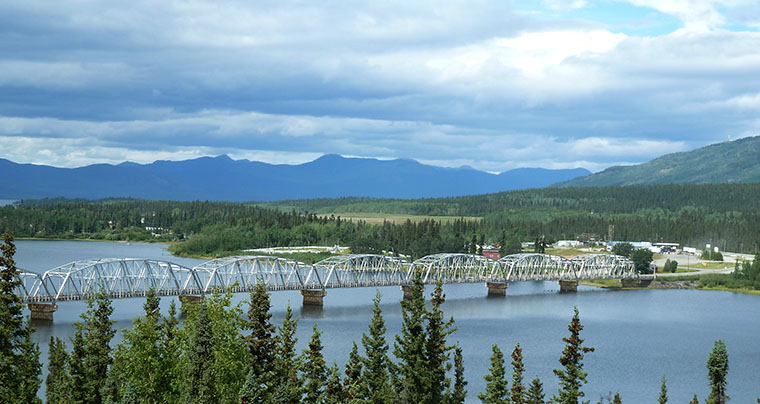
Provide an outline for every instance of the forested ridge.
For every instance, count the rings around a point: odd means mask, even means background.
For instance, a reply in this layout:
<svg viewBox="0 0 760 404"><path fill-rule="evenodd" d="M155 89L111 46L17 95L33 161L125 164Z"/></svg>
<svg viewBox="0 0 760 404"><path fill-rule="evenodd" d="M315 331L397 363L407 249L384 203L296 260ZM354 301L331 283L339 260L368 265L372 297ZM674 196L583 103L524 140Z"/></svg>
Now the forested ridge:
<svg viewBox="0 0 760 404"><path fill-rule="evenodd" d="M56 199L25 201L20 204L0 207L0 230L11 231L19 237L153 241L184 241L172 247L174 252L181 255L220 255L250 248L305 245L347 245L355 252L388 251L418 257L432 253L471 251L474 236L477 242L505 244L507 240L532 241L544 234L549 241L561 239L606 239L612 225L615 240L676 242L686 246L701 247L707 242L728 251L757 252L760 231L760 184L721 184L717 185L661 185L649 186L537 189L455 198L400 200L353 198L301 200L262 204L252 203L152 201L114 199L95 201ZM351 212L424 215L475 216L484 219L440 221L433 218L417 221L375 224L342 219L339 214Z"/></svg>

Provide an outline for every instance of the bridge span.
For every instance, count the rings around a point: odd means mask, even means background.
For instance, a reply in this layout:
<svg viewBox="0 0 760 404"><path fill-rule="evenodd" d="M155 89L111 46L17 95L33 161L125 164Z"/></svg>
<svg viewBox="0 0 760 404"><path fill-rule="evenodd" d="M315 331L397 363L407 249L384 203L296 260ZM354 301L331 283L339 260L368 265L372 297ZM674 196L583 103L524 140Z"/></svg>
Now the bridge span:
<svg viewBox="0 0 760 404"><path fill-rule="evenodd" d="M46 271L42 274L22 271L17 275L21 282L16 291L32 312L32 318L51 319L59 301L83 300L105 290L111 298L143 297L151 288L160 296L178 296L183 303L199 302L204 295L216 291L246 292L252 290L257 283L263 283L269 291L288 290L301 290L305 305L321 305L327 289L352 287L401 286L406 292L417 272L425 283L471 283L482 282L487 285L489 295L504 295L509 283L519 281L558 281L563 292L576 290L579 280L611 279L638 280L633 262L624 257L606 254L588 254L567 258L555 255L526 253L509 255L497 260L478 255L454 253L441 253L427 256L412 262L397 257L369 254L353 254L333 256L314 264L308 264L297 260L271 256L233 256L211 260L191 268L167 261L133 258L96 259L72 262Z"/></svg>

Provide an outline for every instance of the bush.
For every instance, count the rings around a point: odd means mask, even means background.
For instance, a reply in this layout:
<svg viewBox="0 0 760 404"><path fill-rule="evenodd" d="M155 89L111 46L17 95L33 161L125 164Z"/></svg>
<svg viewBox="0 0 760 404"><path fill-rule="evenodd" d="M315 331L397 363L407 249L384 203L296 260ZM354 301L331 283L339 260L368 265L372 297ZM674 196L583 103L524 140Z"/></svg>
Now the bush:
<svg viewBox="0 0 760 404"><path fill-rule="evenodd" d="M667 272L674 273L677 271L678 262L673 260L674 261L667 259L665 263L663 268L663 272Z"/></svg>
<svg viewBox="0 0 760 404"><path fill-rule="evenodd" d="M723 256L721 252L713 252L709 249L705 249L702 253L700 257L700 258L704 260L717 261L723 261Z"/></svg>

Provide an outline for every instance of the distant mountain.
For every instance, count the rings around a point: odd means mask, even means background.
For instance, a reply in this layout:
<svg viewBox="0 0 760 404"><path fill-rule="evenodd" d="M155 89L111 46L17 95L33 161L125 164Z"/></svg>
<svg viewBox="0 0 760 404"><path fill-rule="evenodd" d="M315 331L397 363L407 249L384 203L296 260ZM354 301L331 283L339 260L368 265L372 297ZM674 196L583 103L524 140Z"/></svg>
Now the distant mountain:
<svg viewBox="0 0 760 404"><path fill-rule="evenodd" d="M628 166L614 166L597 173L556 184L561 187L580 186L610 186L668 184L738 183L760 183L760 137L750 137L737 140L714 144L693 151L669 154L643 164Z"/></svg>
<svg viewBox="0 0 760 404"><path fill-rule="evenodd" d="M19 164L0 158L0 199L30 199L55 197L98 199L110 197L125 197L155 200L271 201L287 199L328 198L352 196L392 198L423 198L479 194L526 188L536 188L590 174L586 169L552 170L536 168L523 168L504 172L498 175L476 170L469 167L447 168L425 165L409 159L385 160L357 158L345 158L338 155L326 155L308 163L297 165L275 165L245 160L234 160L225 155L181 161L159 161L149 164L124 163L117 165L100 164L70 169L39 165Z"/></svg>

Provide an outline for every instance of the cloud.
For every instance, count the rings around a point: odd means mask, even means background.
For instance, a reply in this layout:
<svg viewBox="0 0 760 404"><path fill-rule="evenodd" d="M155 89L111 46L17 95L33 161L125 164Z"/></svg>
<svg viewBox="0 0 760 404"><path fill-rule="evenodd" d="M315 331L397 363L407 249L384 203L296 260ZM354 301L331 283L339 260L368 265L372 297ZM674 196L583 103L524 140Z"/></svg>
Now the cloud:
<svg viewBox="0 0 760 404"><path fill-rule="evenodd" d="M205 111L201 114L173 115L162 120L151 121L107 122L67 121L45 118L0 118L0 142L8 146L9 153L5 157L18 162L74 167L99 162L117 163L125 160L146 163L159 159L177 160L208 155L228 154L234 157L278 163L300 163L312 160L322 154L311 151L310 144L324 144L329 150L343 155L382 158L413 157L425 162L451 167L470 165L479 169L497 172L524 166L554 168L584 167L598 170L613 162L619 163L633 157L648 159L664 153L684 150L685 142L586 138L565 140L528 133L516 133L405 121L391 121L328 117L290 116L228 111ZM77 136L58 136L59 133L73 133Z"/></svg>
<svg viewBox="0 0 760 404"><path fill-rule="evenodd" d="M760 94L760 32L723 28L737 19L735 12L752 6L746 1L631 0L633 4L679 17L685 28L663 35L643 37L615 31L603 21L584 21L566 9L585 6L583 1L553 1L531 15L513 11L508 3L488 0L441 2L325 2L306 4L288 1L167 1L158 3L140 0L128 4L116 1L75 3L59 2L41 7L34 2L0 2L0 134L4 141L0 156L20 161L72 166L98 161L139 160L224 153L292 162L327 153L387 158L406 157L452 166L466 164L491 171L527 166L602 168L612 164L640 162L667 152L680 151L751 132L757 129L756 94ZM747 12L746 25L757 19Z"/></svg>

